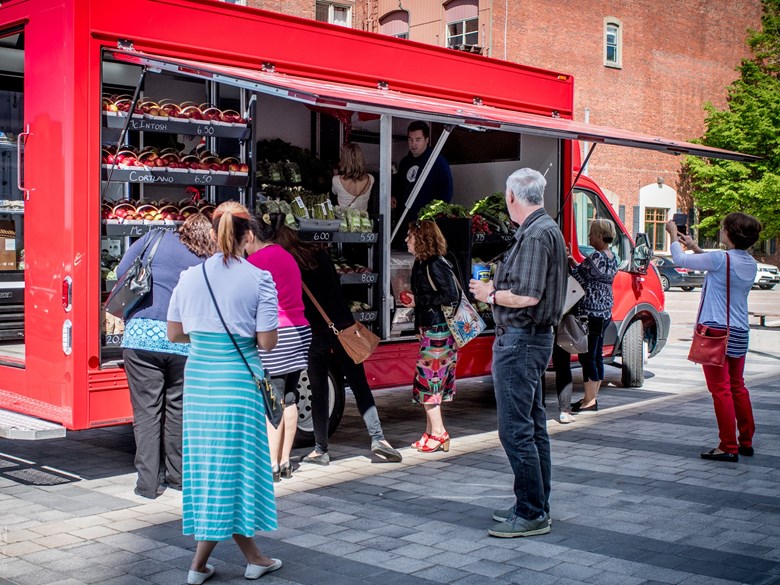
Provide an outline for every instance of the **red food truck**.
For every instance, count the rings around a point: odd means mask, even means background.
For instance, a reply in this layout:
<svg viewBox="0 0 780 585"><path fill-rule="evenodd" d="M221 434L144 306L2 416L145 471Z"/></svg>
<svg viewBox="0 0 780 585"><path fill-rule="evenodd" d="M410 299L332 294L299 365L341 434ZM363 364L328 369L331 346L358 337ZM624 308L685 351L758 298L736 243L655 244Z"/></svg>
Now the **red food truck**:
<svg viewBox="0 0 780 585"><path fill-rule="evenodd" d="M636 245L596 184L586 177L575 178L576 140L748 161L744 155L573 121L573 79L570 75L209 0L126 0L121 7L98 0L3 0L0 13L0 409L49 421L73 430L130 422L132 414L120 350L122 323L104 314L102 304L115 279L112 267L133 240L152 228L174 229L183 218L227 199L239 199L251 207L277 193L311 196L330 190L324 181L344 141L360 142L378 185L370 218L338 222L346 231L333 231L328 220L301 221L301 237L331 244L357 318L369 323L384 341L365 367L373 388L410 385L417 349L408 318L394 303L411 266L407 255L390 250L392 167L406 152L405 126L418 118L432 124L434 146L449 158L455 185L455 201L467 206L503 188L508 173L525 165L540 169L548 180L546 206L578 256L585 250L589 218L612 218L620 233L614 248L622 263L615 285L614 325L605 350L610 359L621 360L625 385L641 385L643 360L662 349L670 326L657 273L647 270L647 246ZM468 345L459 356L458 375L478 376L490 373L492 337L488 333ZM507 246L508 235L476 233L466 227L457 251L466 263ZM333 429L342 415L344 386L337 371L332 376ZM300 427L311 428L305 404Z"/></svg>

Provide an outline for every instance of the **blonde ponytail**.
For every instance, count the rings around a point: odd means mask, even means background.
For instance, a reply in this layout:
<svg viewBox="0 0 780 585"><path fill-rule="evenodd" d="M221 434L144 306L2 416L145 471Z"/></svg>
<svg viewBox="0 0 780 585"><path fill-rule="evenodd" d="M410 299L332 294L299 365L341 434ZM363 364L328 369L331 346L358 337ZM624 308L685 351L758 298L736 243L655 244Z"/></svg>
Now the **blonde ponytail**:
<svg viewBox="0 0 780 585"><path fill-rule="evenodd" d="M235 201L229 201L219 205L214 213L213 222L217 231L217 247L223 254L223 261L226 265L230 259L238 259L240 244L250 227L251 218L245 206Z"/></svg>

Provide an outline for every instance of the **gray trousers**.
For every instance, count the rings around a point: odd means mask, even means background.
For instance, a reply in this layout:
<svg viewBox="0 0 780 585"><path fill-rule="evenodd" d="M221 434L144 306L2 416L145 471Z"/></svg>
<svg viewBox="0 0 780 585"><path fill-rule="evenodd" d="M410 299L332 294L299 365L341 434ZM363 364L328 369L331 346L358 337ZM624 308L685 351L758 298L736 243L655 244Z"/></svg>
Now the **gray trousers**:
<svg viewBox="0 0 780 585"><path fill-rule="evenodd" d="M162 478L173 488L181 489L182 477L182 396L186 356L141 350L124 349L123 356L129 386L134 418L133 428L136 445L135 464L138 474L136 489L141 496L155 499Z"/></svg>

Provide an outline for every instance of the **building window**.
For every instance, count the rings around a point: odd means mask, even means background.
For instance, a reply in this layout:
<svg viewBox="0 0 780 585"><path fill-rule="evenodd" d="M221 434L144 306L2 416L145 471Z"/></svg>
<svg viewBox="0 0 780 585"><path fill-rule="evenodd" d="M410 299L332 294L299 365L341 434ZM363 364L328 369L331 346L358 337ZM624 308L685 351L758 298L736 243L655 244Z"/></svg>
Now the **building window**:
<svg viewBox="0 0 780 585"><path fill-rule="evenodd" d="M478 45L479 38L478 29L478 18L455 22L449 22L447 25L448 29L447 38L447 46L451 48L458 48L462 46L473 46Z"/></svg>
<svg viewBox="0 0 780 585"><path fill-rule="evenodd" d="M316 2L315 20L348 27L351 27L351 7L346 5L327 2Z"/></svg>
<svg viewBox="0 0 780 585"><path fill-rule="evenodd" d="M665 226L667 221L668 209L664 208L645 208L645 230L653 250L658 251L663 251L667 249L666 244L666 235Z"/></svg>
<svg viewBox="0 0 780 585"><path fill-rule="evenodd" d="M382 17L379 21L381 34L405 39L409 39L409 13L405 10L396 10Z"/></svg>
<svg viewBox="0 0 780 585"><path fill-rule="evenodd" d="M619 20L608 16L604 21L604 65L608 67L618 68L622 68L622 25Z"/></svg>
<svg viewBox="0 0 780 585"><path fill-rule="evenodd" d="M447 25L447 47L452 48L471 51L479 45L479 11L478 0L452 0L445 5L445 17Z"/></svg>

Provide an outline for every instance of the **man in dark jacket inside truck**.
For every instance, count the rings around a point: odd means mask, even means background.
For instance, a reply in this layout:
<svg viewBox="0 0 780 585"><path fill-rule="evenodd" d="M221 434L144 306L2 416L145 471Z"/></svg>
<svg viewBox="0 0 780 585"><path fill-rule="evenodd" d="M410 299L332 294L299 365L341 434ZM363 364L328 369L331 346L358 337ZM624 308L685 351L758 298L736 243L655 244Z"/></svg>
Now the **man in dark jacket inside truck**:
<svg viewBox="0 0 780 585"><path fill-rule="evenodd" d="M407 133L409 152L401 161L396 175L393 182L393 196L391 202L394 212L394 223L396 223L416 183L418 177L428 161L432 152L430 144L430 129L427 123L422 121L413 121L408 127ZM404 222L417 220L419 212L424 206L436 199L451 203L453 196L453 181L449 166L445 158L439 153L415 200L405 218ZM402 229L399 233L407 231Z"/></svg>

